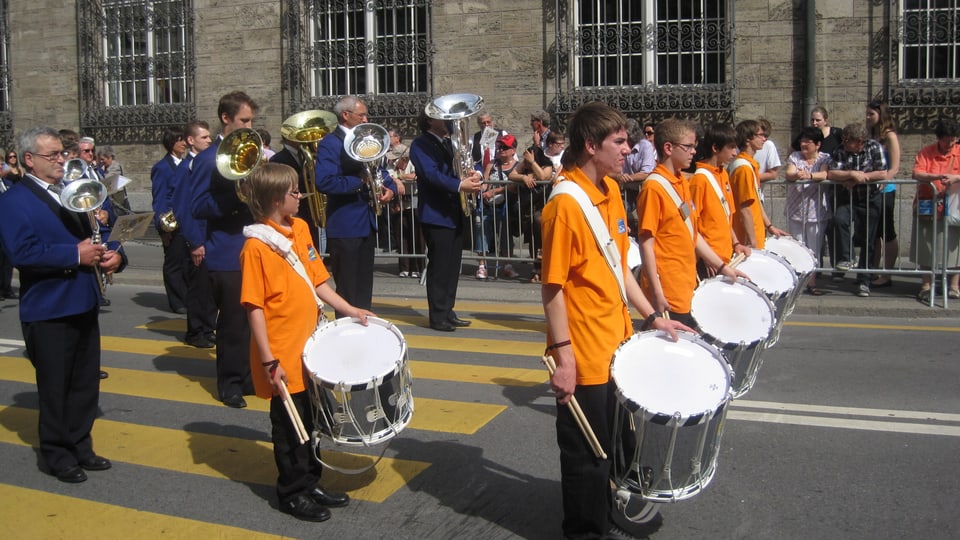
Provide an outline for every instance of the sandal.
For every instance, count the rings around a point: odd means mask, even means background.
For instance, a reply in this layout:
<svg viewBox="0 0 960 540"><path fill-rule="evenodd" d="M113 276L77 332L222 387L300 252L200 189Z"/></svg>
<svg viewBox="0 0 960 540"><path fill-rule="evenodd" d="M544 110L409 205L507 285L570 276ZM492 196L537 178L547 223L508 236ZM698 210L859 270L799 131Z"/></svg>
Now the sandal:
<svg viewBox="0 0 960 540"><path fill-rule="evenodd" d="M890 287L893 285L891 277L885 278L881 277L876 279L871 282L871 288L879 288Z"/></svg>
<svg viewBox="0 0 960 540"><path fill-rule="evenodd" d="M955 288L953 287L948 289L948 298L953 299L960 299L960 288Z"/></svg>
<svg viewBox="0 0 960 540"><path fill-rule="evenodd" d="M920 302L927 303L929 302L931 295L931 290L928 286L927 288L923 288L917 293L917 298Z"/></svg>
<svg viewBox="0 0 960 540"><path fill-rule="evenodd" d="M540 283L541 281L541 277L540 273L535 273L531 275L529 282L532 283Z"/></svg>
<svg viewBox="0 0 960 540"><path fill-rule="evenodd" d="M810 285L809 284L806 288L806 293L813 296L820 296L824 295L824 292L820 289L814 286Z"/></svg>

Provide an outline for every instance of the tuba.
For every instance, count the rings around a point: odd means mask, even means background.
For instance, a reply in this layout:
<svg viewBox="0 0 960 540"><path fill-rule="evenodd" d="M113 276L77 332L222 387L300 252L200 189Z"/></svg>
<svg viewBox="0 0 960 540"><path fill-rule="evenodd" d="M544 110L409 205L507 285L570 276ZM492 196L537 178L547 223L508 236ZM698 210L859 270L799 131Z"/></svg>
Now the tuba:
<svg viewBox="0 0 960 540"><path fill-rule="evenodd" d="M283 122L280 129L282 137L289 141L299 143L299 150L302 162L301 174L303 178L304 188L304 197L307 201L315 225L325 229L326 221L326 208L327 198L325 194L318 192L316 188L315 165L317 145L320 140L335 129L338 124L337 117L331 112L319 110L309 110L292 115Z"/></svg>
<svg viewBox="0 0 960 540"><path fill-rule="evenodd" d="M256 131L250 128L238 128L223 137L216 150L216 167L221 176L236 183L235 187L237 196L240 201L246 203L248 198L243 188L243 181L261 162L264 156L262 139Z"/></svg>
<svg viewBox="0 0 960 540"><path fill-rule="evenodd" d="M473 94L449 94L437 98L425 107L425 114L431 118L452 121L452 128L449 134L454 150L453 168L456 176L462 178L473 170L473 161L471 153L471 142L466 131L466 119L480 112L484 106L483 97ZM465 216L469 217L475 209L476 205L474 197L460 191L461 208Z"/></svg>
<svg viewBox="0 0 960 540"><path fill-rule="evenodd" d="M89 167L85 161L78 158L74 158L65 162L64 167L64 175L62 180L65 185L77 180L84 178L90 178L89 171Z"/></svg>
<svg viewBox="0 0 960 540"><path fill-rule="evenodd" d="M384 189L382 172L380 168L384 157L389 150L389 133L385 128L377 124L369 123L364 123L356 126L346 136L344 142L345 151L350 158L363 163L366 167L364 179L370 191L370 204L378 218L382 212L380 201Z"/></svg>
<svg viewBox="0 0 960 540"><path fill-rule="evenodd" d="M85 179L79 180L75 180L66 185L60 195L60 201L64 208L72 212L83 213L87 215L92 232L91 242L95 244L102 243L99 222L96 217L95 213L104 203L108 196L106 186L98 180L92 179ZM105 294L106 281L98 265L93 266L101 295Z"/></svg>

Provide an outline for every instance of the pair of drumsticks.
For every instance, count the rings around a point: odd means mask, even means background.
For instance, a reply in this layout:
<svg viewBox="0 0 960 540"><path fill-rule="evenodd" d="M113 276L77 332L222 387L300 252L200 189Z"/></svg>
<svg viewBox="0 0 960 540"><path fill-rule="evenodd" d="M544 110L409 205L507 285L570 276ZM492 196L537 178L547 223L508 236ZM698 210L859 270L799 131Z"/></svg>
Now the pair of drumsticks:
<svg viewBox="0 0 960 540"><path fill-rule="evenodd" d="M303 444L309 441L309 435L307 432L300 416L285 384L281 381L279 385L282 403L294 427L300 444Z"/></svg>

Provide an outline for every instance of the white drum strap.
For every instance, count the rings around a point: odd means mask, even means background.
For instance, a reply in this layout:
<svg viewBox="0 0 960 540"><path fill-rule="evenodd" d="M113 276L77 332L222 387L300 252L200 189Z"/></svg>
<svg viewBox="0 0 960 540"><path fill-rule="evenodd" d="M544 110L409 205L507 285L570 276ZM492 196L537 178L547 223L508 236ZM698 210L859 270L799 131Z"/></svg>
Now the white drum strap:
<svg viewBox="0 0 960 540"><path fill-rule="evenodd" d="M598 246L617 281L623 302L627 305L627 299L624 280L624 271L621 265L621 260L618 247L610 235L606 225L598 209L592 203L589 197L583 189L573 181L567 181L561 176L553 188L550 199L560 194L570 195L579 205L593 234Z"/></svg>
<svg viewBox="0 0 960 540"><path fill-rule="evenodd" d="M696 242L696 235L691 218L691 210L687 204L681 200L680 196L675 189L667 179L660 175L652 172L647 178L647 180L652 180L659 184L671 199L677 208L688 229L692 239Z"/></svg>
<svg viewBox="0 0 960 540"><path fill-rule="evenodd" d="M727 220L729 221L731 216L731 210L727 199L723 193L718 181L711 171L705 168L698 168L695 172L695 174L702 174L708 181L720 202Z"/></svg>
<svg viewBox="0 0 960 540"><path fill-rule="evenodd" d="M754 187L761 204L764 204L764 195L760 187L759 179L755 170L751 164L744 158L737 158L729 165L728 170L731 177L732 177L735 170L741 167L747 167L750 172L754 182Z"/></svg>
<svg viewBox="0 0 960 540"><path fill-rule="evenodd" d="M318 307L319 314L318 321L318 327L326 322L323 312L324 304L317 294L314 286L307 274L304 265L292 248L292 242L268 225L258 223L245 226L242 231L245 237L260 240L288 262L299 276L305 281L312 292Z"/></svg>

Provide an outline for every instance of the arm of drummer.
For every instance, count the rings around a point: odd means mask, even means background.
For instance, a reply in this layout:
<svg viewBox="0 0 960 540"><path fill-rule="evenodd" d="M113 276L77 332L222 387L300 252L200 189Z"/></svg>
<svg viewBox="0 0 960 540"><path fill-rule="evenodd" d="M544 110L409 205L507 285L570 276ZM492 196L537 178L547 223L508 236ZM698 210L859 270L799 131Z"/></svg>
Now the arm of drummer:
<svg viewBox="0 0 960 540"><path fill-rule="evenodd" d="M656 311L644 294L639 284L632 274L626 272L624 278L625 291L629 302L640 314L644 319L655 311ZM654 319L650 328L665 331L674 342L678 340L677 331L683 331L695 333L693 329L677 321L671 320L661 316Z"/></svg>
<svg viewBox="0 0 960 540"><path fill-rule="evenodd" d="M541 288L541 293L548 333L553 344L570 340L569 328L564 296L560 285L544 283ZM551 387L561 405L568 403L573 395L576 385L576 361L572 345L566 345L551 351L556 363L556 370L550 378Z"/></svg>
<svg viewBox="0 0 960 540"><path fill-rule="evenodd" d="M726 265L721 257L715 253L703 237L699 234L695 246L695 252L697 256L703 260L705 264L712 268L714 271L721 270L717 273L720 273L735 281L739 276L748 279L750 277L741 271Z"/></svg>
<svg viewBox="0 0 960 540"><path fill-rule="evenodd" d="M262 308L249 305L246 305L251 335L262 362L263 366L262 368L266 374L267 378L271 382L273 394L280 395L280 384L285 384L287 380L286 374L282 365L277 365L275 370L271 374L272 361L276 356L272 352L270 347L264 311Z"/></svg>
<svg viewBox="0 0 960 540"><path fill-rule="evenodd" d="M338 312L343 313L358 319L362 325L366 326L368 322L367 318L371 316L375 317L376 314L368 310L358 308L350 304L337 293L326 281L316 287L316 292L318 296L323 302L332 307Z"/></svg>

